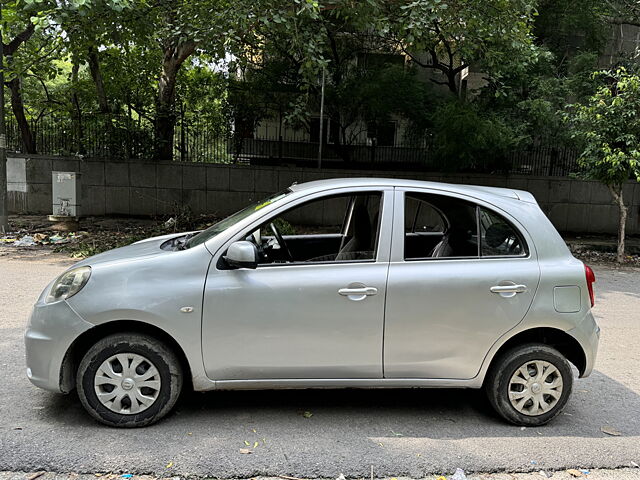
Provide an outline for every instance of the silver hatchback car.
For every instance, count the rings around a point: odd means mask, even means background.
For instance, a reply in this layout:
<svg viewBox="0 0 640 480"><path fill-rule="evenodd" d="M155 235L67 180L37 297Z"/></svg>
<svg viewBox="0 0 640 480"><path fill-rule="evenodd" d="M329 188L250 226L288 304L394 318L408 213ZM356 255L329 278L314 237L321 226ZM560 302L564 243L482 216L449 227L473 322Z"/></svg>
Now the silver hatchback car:
<svg viewBox="0 0 640 480"><path fill-rule="evenodd" d="M337 179L298 184L245 208L203 231L152 238L91 257L72 267L46 287L34 307L25 336L28 379L43 389L66 393L76 388L82 404L93 417L110 426L133 427L151 424L171 411L185 383L197 391L224 389L429 387L484 388L492 405L501 416L514 424L534 426L546 423L562 411L571 393L575 366L581 378L592 373L600 334L590 310L594 302L592 270L574 258L530 193L506 189L390 179Z"/></svg>

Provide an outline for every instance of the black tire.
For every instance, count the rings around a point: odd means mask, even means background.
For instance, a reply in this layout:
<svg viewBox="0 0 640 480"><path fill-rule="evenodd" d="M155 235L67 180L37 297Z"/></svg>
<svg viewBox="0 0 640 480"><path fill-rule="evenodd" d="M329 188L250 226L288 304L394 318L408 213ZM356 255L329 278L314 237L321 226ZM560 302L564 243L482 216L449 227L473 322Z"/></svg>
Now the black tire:
<svg viewBox="0 0 640 480"><path fill-rule="evenodd" d="M100 340L89 349L81 361L76 376L76 383L78 395L83 406L96 420L109 426L131 428L146 426L156 422L165 416L172 409L179 397L183 383L183 375L180 363L174 352L163 343L152 337L136 333L122 333L108 336ZM104 362L114 355L122 353L135 354L144 357L156 368L160 378L160 387L157 392L155 400L144 410L134 414L117 413L108 408L99 400L94 385L94 381L97 371Z"/></svg>
<svg viewBox="0 0 640 480"><path fill-rule="evenodd" d="M554 348L541 344L527 344L507 351L496 360L488 373L484 386L485 392L489 401L498 414L511 423L522 426L540 426L546 424L562 412L571 394L573 383L573 373L570 365L566 358ZM545 361L555 366L562 380L562 391L556 404L549 410L543 413L534 415L521 413L512 404L509 398L509 382L518 369L526 363L536 361L536 360Z"/></svg>

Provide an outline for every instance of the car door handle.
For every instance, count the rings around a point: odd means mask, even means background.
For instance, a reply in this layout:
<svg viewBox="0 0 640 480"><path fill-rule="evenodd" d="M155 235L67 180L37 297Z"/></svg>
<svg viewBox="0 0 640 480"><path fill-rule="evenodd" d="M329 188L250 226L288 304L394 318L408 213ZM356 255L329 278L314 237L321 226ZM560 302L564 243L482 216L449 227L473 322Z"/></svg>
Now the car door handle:
<svg viewBox="0 0 640 480"><path fill-rule="evenodd" d="M515 293L513 294L522 293L528 290L526 285L517 285L502 285L492 286L489 290L493 293L501 294L506 293Z"/></svg>
<svg viewBox="0 0 640 480"><path fill-rule="evenodd" d="M343 296L370 296L378 294L378 289L374 287L360 287L358 288L342 288L338 290L338 293Z"/></svg>

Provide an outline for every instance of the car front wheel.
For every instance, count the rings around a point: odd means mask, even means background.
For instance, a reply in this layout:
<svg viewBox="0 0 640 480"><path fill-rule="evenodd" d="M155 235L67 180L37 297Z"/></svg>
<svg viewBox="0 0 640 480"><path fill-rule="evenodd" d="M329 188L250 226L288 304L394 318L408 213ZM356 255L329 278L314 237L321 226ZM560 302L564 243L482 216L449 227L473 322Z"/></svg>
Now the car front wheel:
<svg viewBox="0 0 640 480"><path fill-rule="evenodd" d="M152 337L135 333L109 335L95 344L87 352L80 363L76 380L78 395L84 407L94 418L107 425L121 427L140 427L156 422L167 414L175 404L179 396L183 382L181 365L175 354L163 343Z"/></svg>
<svg viewBox="0 0 640 480"><path fill-rule="evenodd" d="M540 344L529 344L512 349L500 357L490 371L485 384L485 390L491 404L500 415L511 423L524 426L537 426L544 425L558 415L564 408L572 391L573 375L570 364L564 356L554 348Z"/></svg>

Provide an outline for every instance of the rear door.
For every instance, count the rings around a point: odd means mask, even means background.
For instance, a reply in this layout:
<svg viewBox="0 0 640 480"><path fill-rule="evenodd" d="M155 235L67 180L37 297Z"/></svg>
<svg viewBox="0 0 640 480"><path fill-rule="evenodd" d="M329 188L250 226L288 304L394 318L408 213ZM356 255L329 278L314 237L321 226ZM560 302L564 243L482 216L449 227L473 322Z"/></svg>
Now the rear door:
<svg viewBox="0 0 640 480"><path fill-rule="evenodd" d="M396 189L391 260L387 288L384 345L384 378L470 379L477 375L485 356L494 342L523 319L533 300L539 281L539 269L537 259L529 237L508 214L491 205L476 203L460 197L426 191ZM415 228L408 229L410 222L405 213L412 216L416 208L411 204L417 199L425 203L421 208L430 208L443 218L429 222L443 231L437 245L433 246L433 232L426 234L421 249L416 247Z"/></svg>

